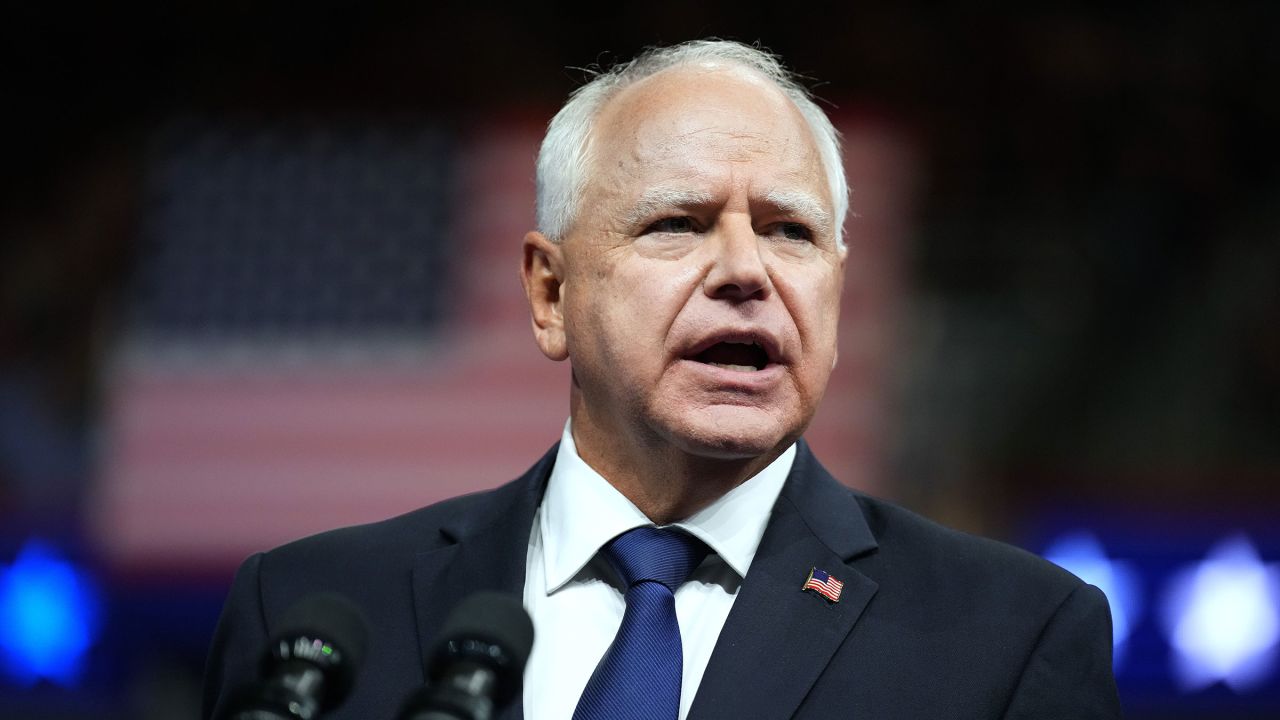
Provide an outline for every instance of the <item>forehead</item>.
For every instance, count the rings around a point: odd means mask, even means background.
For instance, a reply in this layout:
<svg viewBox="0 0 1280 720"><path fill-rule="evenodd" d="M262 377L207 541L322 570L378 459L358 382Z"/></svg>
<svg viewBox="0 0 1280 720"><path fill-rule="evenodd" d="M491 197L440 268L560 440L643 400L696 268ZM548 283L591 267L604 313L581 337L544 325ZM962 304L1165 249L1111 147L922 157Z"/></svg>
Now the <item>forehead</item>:
<svg viewBox="0 0 1280 720"><path fill-rule="evenodd" d="M727 175L748 178L761 195L796 188L830 198L815 141L806 121L790 99L768 79L746 68L696 65L668 69L629 86L608 101L595 121L592 145L595 183L613 191L628 189L629 181L707 183L723 179Z"/></svg>

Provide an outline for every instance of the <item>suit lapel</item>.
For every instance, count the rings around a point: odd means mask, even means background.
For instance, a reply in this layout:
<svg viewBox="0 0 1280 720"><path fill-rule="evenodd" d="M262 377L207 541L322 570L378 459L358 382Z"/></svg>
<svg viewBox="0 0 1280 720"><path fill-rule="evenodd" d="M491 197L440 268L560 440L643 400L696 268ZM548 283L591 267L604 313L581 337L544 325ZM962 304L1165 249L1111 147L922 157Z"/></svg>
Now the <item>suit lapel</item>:
<svg viewBox="0 0 1280 720"><path fill-rule="evenodd" d="M754 559L720 635L690 711L691 720L713 717L790 717L854 626L877 589L877 584L846 563L875 549L877 545L854 497L824 470L801 440L793 468ZM825 571L844 583L839 602L832 603L813 592L801 590L811 568Z"/></svg>
<svg viewBox="0 0 1280 720"><path fill-rule="evenodd" d="M464 514L439 530L451 544L416 555L412 581L417 631L424 678L429 655L448 615L465 598L479 591L498 591L522 598L529 540L534 514L539 503L558 448L558 443L520 479L494 492L488 508L481 512ZM522 704L518 696L499 717L506 719L519 720L523 719Z"/></svg>
<svg viewBox="0 0 1280 720"><path fill-rule="evenodd" d="M791 472L738 597L717 642L689 715L692 720L711 717L790 717L846 637L876 591L878 585L846 563L877 548L857 501L823 469L802 440ZM416 555L412 581L417 631L424 678L426 659L447 616L464 597L486 589L522 596L530 529L558 448L554 447L520 479L494 492L485 511L467 514L439 530L451 544ZM813 566L845 582L837 604L800 588ZM503 720L523 720L523 704L517 697L499 717Z"/></svg>

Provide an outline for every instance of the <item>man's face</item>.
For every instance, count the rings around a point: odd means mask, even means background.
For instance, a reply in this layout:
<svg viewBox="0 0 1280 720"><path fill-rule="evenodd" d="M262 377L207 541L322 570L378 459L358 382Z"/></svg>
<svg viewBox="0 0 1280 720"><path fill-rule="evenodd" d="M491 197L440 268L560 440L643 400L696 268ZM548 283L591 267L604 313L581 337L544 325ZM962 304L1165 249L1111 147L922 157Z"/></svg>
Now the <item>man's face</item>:
<svg viewBox="0 0 1280 720"><path fill-rule="evenodd" d="M807 426L823 393L836 356L836 333L844 254L837 244L831 195L813 139L797 109L772 84L742 69L689 67L666 71L626 89L604 107L595 126L591 165L578 216L562 245L562 304L564 340L584 412L574 411L574 430L580 444L610 445L622 442L633 448L669 446L703 457L756 458L792 442Z"/></svg>

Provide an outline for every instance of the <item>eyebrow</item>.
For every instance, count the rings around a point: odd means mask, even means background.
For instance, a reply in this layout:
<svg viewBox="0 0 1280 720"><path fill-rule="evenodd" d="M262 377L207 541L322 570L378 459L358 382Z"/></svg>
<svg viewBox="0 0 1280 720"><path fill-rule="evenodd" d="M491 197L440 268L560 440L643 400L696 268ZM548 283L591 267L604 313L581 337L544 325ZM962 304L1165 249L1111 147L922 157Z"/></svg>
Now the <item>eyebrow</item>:
<svg viewBox="0 0 1280 720"><path fill-rule="evenodd" d="M766 194L765 201L785 214L806 219L815 226L815 230L825 234L831 232L832 226L831 214L825 209L821 201L812 194L802 191L788 191L776 190Z"/></svg>
<svg viewBox="0 0 1280 720"><path fill-rule="evenodd" d="M640 223L659 212L673 208L686 208L707 205L715 201L711 193L703 191L660 187L654 187L646 190L632 206L623 220L628 226Z"/></svg>

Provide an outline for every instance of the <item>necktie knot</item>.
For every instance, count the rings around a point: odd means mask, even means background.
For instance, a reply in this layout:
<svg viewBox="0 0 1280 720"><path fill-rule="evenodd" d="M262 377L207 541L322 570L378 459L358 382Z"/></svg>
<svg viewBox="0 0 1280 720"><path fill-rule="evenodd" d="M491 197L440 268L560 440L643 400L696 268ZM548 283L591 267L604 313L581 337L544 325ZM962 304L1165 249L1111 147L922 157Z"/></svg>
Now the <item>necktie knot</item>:
<svg viewBox="0 0 1280 720"><path fill-rule="evenodd" d="M605 554L629 588L646 581L658 582L667 587L673 593L684 583L709 552L709 548L700 540L682 531L652 527L639 527L624 533L610 541L605 547Z"/></svg>

